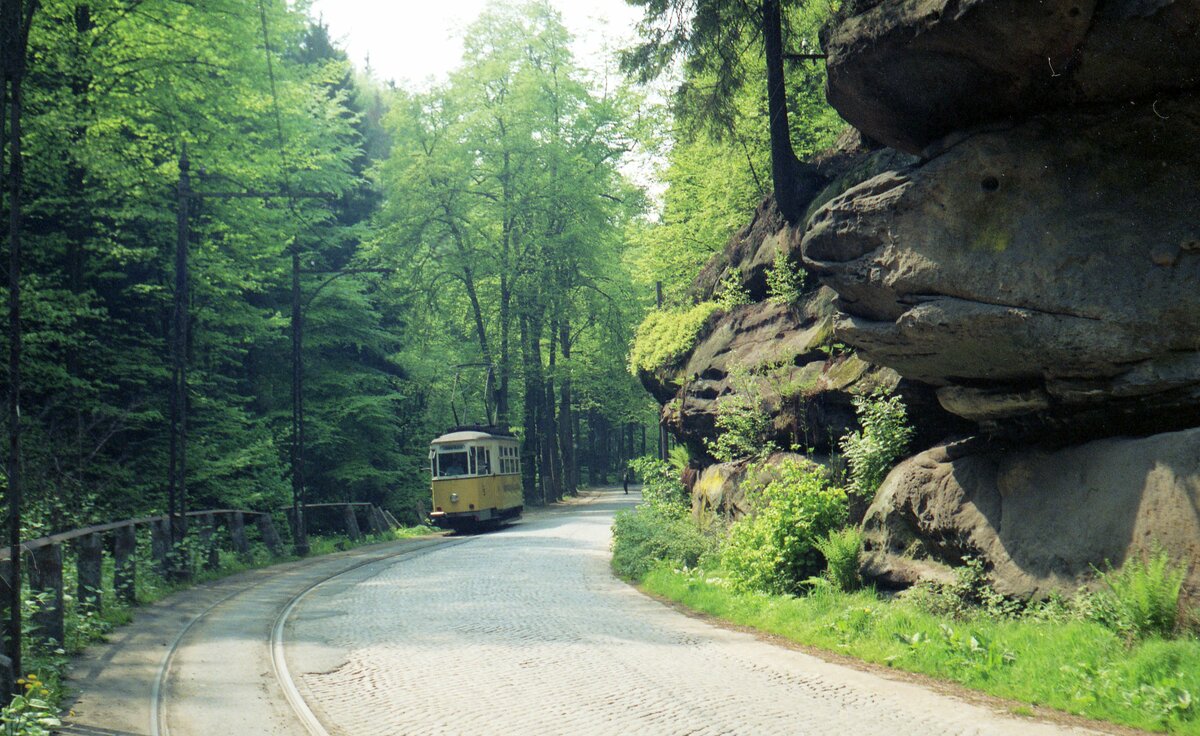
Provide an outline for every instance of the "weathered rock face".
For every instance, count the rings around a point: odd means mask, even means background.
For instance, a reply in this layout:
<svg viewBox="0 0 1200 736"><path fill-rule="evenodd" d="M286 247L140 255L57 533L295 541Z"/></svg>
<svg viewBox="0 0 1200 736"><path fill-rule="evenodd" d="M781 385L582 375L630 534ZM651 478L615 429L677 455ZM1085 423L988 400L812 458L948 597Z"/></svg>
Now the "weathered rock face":
<svg viewBox="0 0 1200 736"><path fill-rule="evenodd" d="M1184 97L1106 111L1044 115L1022 125L966 136L925 163L875 177L840 196L813 217L803 243L806 262L839 294L836 333L870 360L893 368L906 377L944 388L938 393L945 408L995 431L1069 430L1087 436L1180 428L1200 424L1200 250L1200 146L1200 97Z"/></svg>
<svg viewBox="0 0 1200 736"><path fill-rule="evenodd" d="M1099 103L1123 103L1200 86L1200 0L887 0L852 4L851 15L825 33L824 43L828 56L829 100L842 116L869 137L901 150L916 153L949 133L993 121L1020 117L1030 112Z"/></svg>
<svg viewBox="0 0 1200 736"><path fill-rule="evenodd" d="M945 579L966 554L988 561L998 591L1013 596L1043 596L1053 591L1070 591L1095 579L1095 570L1161 546L1183 561L1200 560L1200 428L1136 439L1105 439L1057 451L1030 449L989 449L976 441L936 447L903 463L888 476L865 518L866 571L877 579L900 587L923 579ZM1200 566L1193 565L1186 585L1193 600L1200 592Z"/></svg>
<svg viewBox="0 0 1200 736"><path fill-rule="evenodd" d="M703 470L692 487L692 512L697 521L704 522L706 518L714 514L726 520L734 520L751 512L751 503L747 496L748 485L752 485L761 488L777 477L779 467L786 462L806 464L821 472L825 471L804 455L786 452L776 452L753 466L745 460L729 463L712 464Z"/></svg>
<svg viewBox="0 0 1200 736"><path fill-rule="evenodd" d="M823 288L797 305L776 304L769 301L740 306L717 320L711 330L699 340L679 374L681 386L662 414L674 434L691 449L694 457L703 457L707 450L703 442L716 436L716 417L722 396L753 389L761 396L763 408L772 418L772 439L780 448L803 447L824 455L836 448L837 440L857 427L852 397L880 388L898 391L904 398L919 434L918 441L931 442L967 428L942 411L930 387L911 382L902 382L897 372L868 364L855 356L830 349L833 292Z"/></svg>
<svg viewBox="0 0 1200 736"><path fill-rule="evenodd" d="M696 300L710 300L721 282L735 272L752 303L715 315L689 354L680 363L651 374L639 374L643 383L663 406L662 417L673 433L698 459L707 456L706 440L716 437L715 421L721 397L747 390L747 382L762 396L764 408L773 418L772 439L781 448L801 447L820 454L830 453L842 436L858 427L852 399L877 387L898 390L905 399L923 447L969 426L941 408L931 387L902 379L896 372L866 363L843 349L833 331L833 291L818 287L809 273L807 287L797 303L782 304L768 300L767 275L781 252L792 267L799 268L802 230L788 226L769 198L760 205L751 223L732 237L723 252L711 258L690 289ZM916 159L889 149L867 146L856 131L849 130L835 147L813 162L831 183L809 207L817 208L858 183L888 169L913 163Z"/></svg>
<svg viewBox="0 0 1200 736"><path fill-rule="evenodd" d="M867 517L871 572L897 585L927 574L943 574L966 553L983 557L1004 593L1027 595L1072 588L1092 575L1092 568L1161 543L1199 569L1200 415L1200 146L1200 0L850 0L822 37L828 55L829 101L867 137L921 156L921 160L877 175L838 196L813 215L803 239L803 259L837 295L834 329L864 359L936 388L940 404L1007 449L988 448L980 439L923 452L893 471Z"/></svg>

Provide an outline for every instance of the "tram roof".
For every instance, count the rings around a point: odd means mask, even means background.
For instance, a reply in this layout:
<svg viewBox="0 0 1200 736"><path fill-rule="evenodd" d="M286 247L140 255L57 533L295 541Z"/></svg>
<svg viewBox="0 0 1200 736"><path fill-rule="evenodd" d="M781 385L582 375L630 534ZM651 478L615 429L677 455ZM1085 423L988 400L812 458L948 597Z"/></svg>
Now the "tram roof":
<svg viewBox="0 0 1200 736"><path fill-rule="evenodd" d="M496 439L501 440L515 440L512 436L508 435L494 434L487 432L475 430L465 430L463 431L456 431L445 434L433 440L431 444L435 445L442 444L456 444L471 441Z"/></svg>

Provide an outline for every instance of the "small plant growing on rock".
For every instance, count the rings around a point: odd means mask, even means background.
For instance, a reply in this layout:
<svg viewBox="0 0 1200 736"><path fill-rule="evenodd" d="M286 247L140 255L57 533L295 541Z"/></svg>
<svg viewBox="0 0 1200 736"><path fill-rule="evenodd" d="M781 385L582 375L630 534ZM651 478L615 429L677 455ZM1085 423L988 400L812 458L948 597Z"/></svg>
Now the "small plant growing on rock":
<svg viewBox="0 0 1200 736"><path fill-rule="evenodd" d="M840 444L850 469L850 491L863 498L871 499L894 463L906 453L914 431L907 423L906 409L900 397L895 395L889 396L880 389L868 396L855 397L853 402L862 429L843 436Z"/></svg>
<svg viewBox="0 0 1200 736"><path fill-rule="evenodd" d="M775 444L768 439L771 428L771 418L765 409L759 381L743 367L734 365L730 370L729 381L734 391L718 399L715 421L717 436L715 440L704 439L705 447L718 462L731 462L738 459L765 456L776 450Z"/></svg>
<svg viewBox="0 0 1200 736"><path fill-rule="evenodd" d="M772 303L781 304L789 304L797 301L803 289L806 278L806 272L792 267L789 261L787 251L781 247L776 252L772 267L766 271L766 277L768 298Z"/></svg>
<svg viewBox="0 0 1200 736"><path fill-rule="evenodd" d="M750 298L742 284L742 277L740 269L734 267L719 283L714 294L716 303L722 310L728 312L739 306L750 303Z"/></svg>
<svg viewBox="0 0 1200 736"><path fill-rule="evenodd" d="M630 350L629 363L630 372L636 375L639 370L651 372L670 365L688 352L713 313L719 308L715 302L707 301L688 308L676 309L655 309L650 311L637 330Z"/></svg>

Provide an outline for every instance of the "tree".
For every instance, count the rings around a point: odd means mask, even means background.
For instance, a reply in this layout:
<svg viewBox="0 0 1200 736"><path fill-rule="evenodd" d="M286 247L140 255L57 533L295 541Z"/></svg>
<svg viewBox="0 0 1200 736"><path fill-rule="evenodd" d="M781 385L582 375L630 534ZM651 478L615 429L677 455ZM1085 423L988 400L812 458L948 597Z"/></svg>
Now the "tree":
<svg viewBox="0 0 1200 736"><path fill-rule="evenodd" d="M607 298L626 298L617 284L629 284L621 256L624 225L644 200L620 175L616 164L632 144L624 124L636 99L627 89L604 95L591 90L570 56L567 34L555 12L545 2L491 8L467 33L463 66L446 86L421 95L399 93L388 123L394 144L391 157L378 171L384 192L381 252L398 264L410 264L412 277L450 317L441 332L472 336L473 349L465 361L496 365L495 403L502 423L520 416L527 502L541 504L572 490L576 476L576 346L585 332L599 328L589 295L609 291ZM509 410L519 400L520 414Z"/></svg>
<svg viewBox="0 0 1200 736"><path fill-rule="evenodd" d="M9 167L3 183L7 185L9 263L8 268L8 432L9 438L6 462L9 547L14 562L10 566L7 631L8 653L14 672L21 672L21 646L22 632L20 594L21 580L20 549L23 504L21 435L22 341L21 299L23 166L21 145L24 84L28 68L27 54L29 37L38 4L37 0L3 0L0 4L0 132L0 151L8 149ZM0 172L5 169L0 155Z"/></svg>
<svg viewBox="0 0 1200 736"><path fill-rule="evenodd" d="M767 112L773 186L777 205L789 222L796 223L803 216L806 205L825 183L815 168L802 162L795 152L789 118L784 59L820 58L820 54L790 53L783 47L784 19L780 0L723 2L719 0L629 0L646 10L639 29L646 40L625 53L624 66L646 80L662 75L677 57L683 57L685 80L677 91L676 108L682 118L697 122L719 136L734 129L737 94L761 73L748 64L748 49L761 39L763 52L757 63L766 76ZM830 12L829 3L821 3L819 8L805 8L801 20L811 26L811 15Z"/></svg>

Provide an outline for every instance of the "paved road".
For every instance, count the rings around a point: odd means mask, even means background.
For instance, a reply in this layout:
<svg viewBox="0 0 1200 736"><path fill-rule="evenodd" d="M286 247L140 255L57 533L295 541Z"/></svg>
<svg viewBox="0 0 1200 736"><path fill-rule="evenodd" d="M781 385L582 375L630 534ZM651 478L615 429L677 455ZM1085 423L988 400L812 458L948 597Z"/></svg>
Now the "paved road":
<svg viewBox="0 0 1200 736"><path fill-rule="evenodd" d="M498 533L409 546L391 545L247 576L184 594L139 616L138 627L90 653L80 669L82 692L71 734L152 734L150 696L165 653L177 638L179 646L162 686L164 722L172 734L306 734L286 703L271 664L269 641L273 620L300 594L283 627L286 665L302 697L330 734L839 734L1054 734L1066 731L931 692L916 685L833 664L684 616L636 592L608 572L609 529L614 511L637 499L616 489L557 510L535 514ZM338 572L344 573L304 593L315 582Z"/></svg>
<svg viewBox="0 0 1200 736"><path fill-rule="evenodd" d="M1052 726L1013 719L900 682L828 663L684 616L636 592L608 573L609 528L614 510L630 502L618 489L564 513L537 515L508 530L394 565L366 567L307 598L294 614L289 657L306 697L333 734L821 734L1058 734Z"/></svg>

